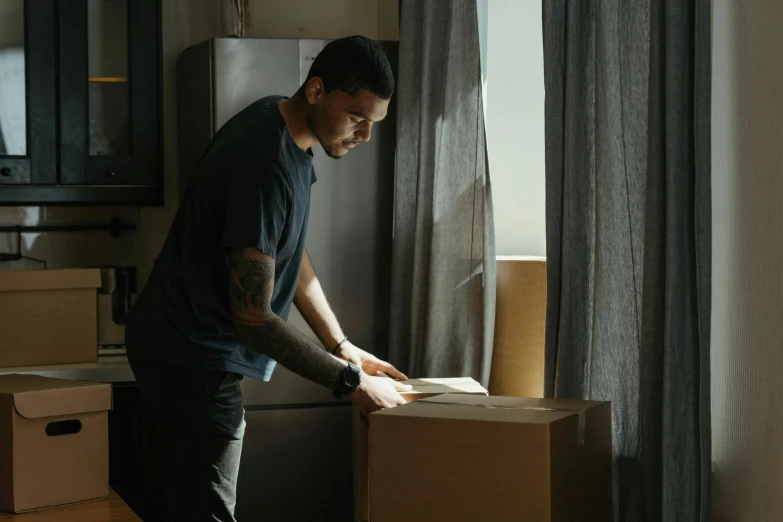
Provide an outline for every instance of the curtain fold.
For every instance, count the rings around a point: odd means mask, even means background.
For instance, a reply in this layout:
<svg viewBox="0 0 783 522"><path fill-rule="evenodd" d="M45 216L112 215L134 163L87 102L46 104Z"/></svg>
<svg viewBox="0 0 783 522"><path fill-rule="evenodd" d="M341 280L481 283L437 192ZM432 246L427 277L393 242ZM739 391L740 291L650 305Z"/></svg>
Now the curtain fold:
<svg viewBox="0 0 783 522"><path fill-rule="evenodd" d="M400 54L397 102L398 107L393 246L390 360L413 377L470 376L488 386L493 344L495 299L495 263L491 195L485 138L477 9L476 0L449 1L445 0L402 0L400 22Z"/></svg>
<svg viewBox="0 0 783 522"><path fill-rule="evenodd" d="M616 521L708 521L710 516L710 410L709 387L710 257L710 0L605 0L598 2L543 0L543 14L546 97L546 168L548 287L545 384L547 396L613 401L614 505Z"/></svg>

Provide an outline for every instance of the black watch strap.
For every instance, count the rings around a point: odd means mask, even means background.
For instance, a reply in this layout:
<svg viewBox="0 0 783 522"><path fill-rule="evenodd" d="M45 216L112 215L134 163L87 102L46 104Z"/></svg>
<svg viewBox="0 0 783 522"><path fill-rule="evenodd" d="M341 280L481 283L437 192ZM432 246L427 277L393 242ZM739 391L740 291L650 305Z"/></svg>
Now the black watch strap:
<svg viewBox="0 0 783 522"><path fill-rule="evenodd" d="M338 386L333 393L336 398L341 399L343 395L347 395L352 393L357 389L361 382L361 371L359 367L349 362L347 367L342 370L339 375L339 381Z"/></svg>

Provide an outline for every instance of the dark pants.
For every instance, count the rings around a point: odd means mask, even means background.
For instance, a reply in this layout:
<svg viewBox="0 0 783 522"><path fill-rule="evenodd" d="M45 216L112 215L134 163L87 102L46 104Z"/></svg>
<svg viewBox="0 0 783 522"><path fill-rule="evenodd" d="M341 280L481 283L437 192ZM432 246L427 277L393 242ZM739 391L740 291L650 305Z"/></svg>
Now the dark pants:
<svg viewBox="0 0 783 522"><path fill-rule="evenodd" d="M151 475L160 488L160 498L151 501L150 512L144 516L145 522L200 522L205 521L235 522L236 486L245 424L240 383L242 376L235 373L188 369L179 367L144 364L134 361L131 356L131 365L142 397L145 463Z"/></svg>

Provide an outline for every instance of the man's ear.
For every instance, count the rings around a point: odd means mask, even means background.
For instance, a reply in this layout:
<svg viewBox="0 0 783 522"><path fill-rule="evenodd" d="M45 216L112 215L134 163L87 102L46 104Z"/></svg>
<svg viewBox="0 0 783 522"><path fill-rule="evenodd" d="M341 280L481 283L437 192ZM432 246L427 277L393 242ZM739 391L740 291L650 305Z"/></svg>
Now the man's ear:
<svg viewBox="0 0 783 522"><path fill-rule="evenodd" d="M326 94L325 88L323 83L321 79L317 77L312 77L307 83L305 87L305 94L307 101L311 104L315 104L319 102Z"/></svg>

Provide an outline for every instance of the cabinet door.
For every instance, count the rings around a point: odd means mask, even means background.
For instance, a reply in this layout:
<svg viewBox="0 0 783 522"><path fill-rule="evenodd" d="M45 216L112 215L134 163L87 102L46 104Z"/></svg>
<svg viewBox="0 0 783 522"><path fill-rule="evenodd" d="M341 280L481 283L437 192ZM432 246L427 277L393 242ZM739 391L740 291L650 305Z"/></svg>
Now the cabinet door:
<svg viewBox="0 0 783 522"><path fill-rule="evenodd" d="M59 12L60 131L61 183L65 185L122 186L160 186L160 5L158 0L61 0Z"/></svg>
<svg viewBox="0 0 783 522"><path fill-rule="evenodd" d="M55 0L1 0L0 5L0 185L27 185L33 183L55 183L57 174L56 156L55 71Z"/></svg>

